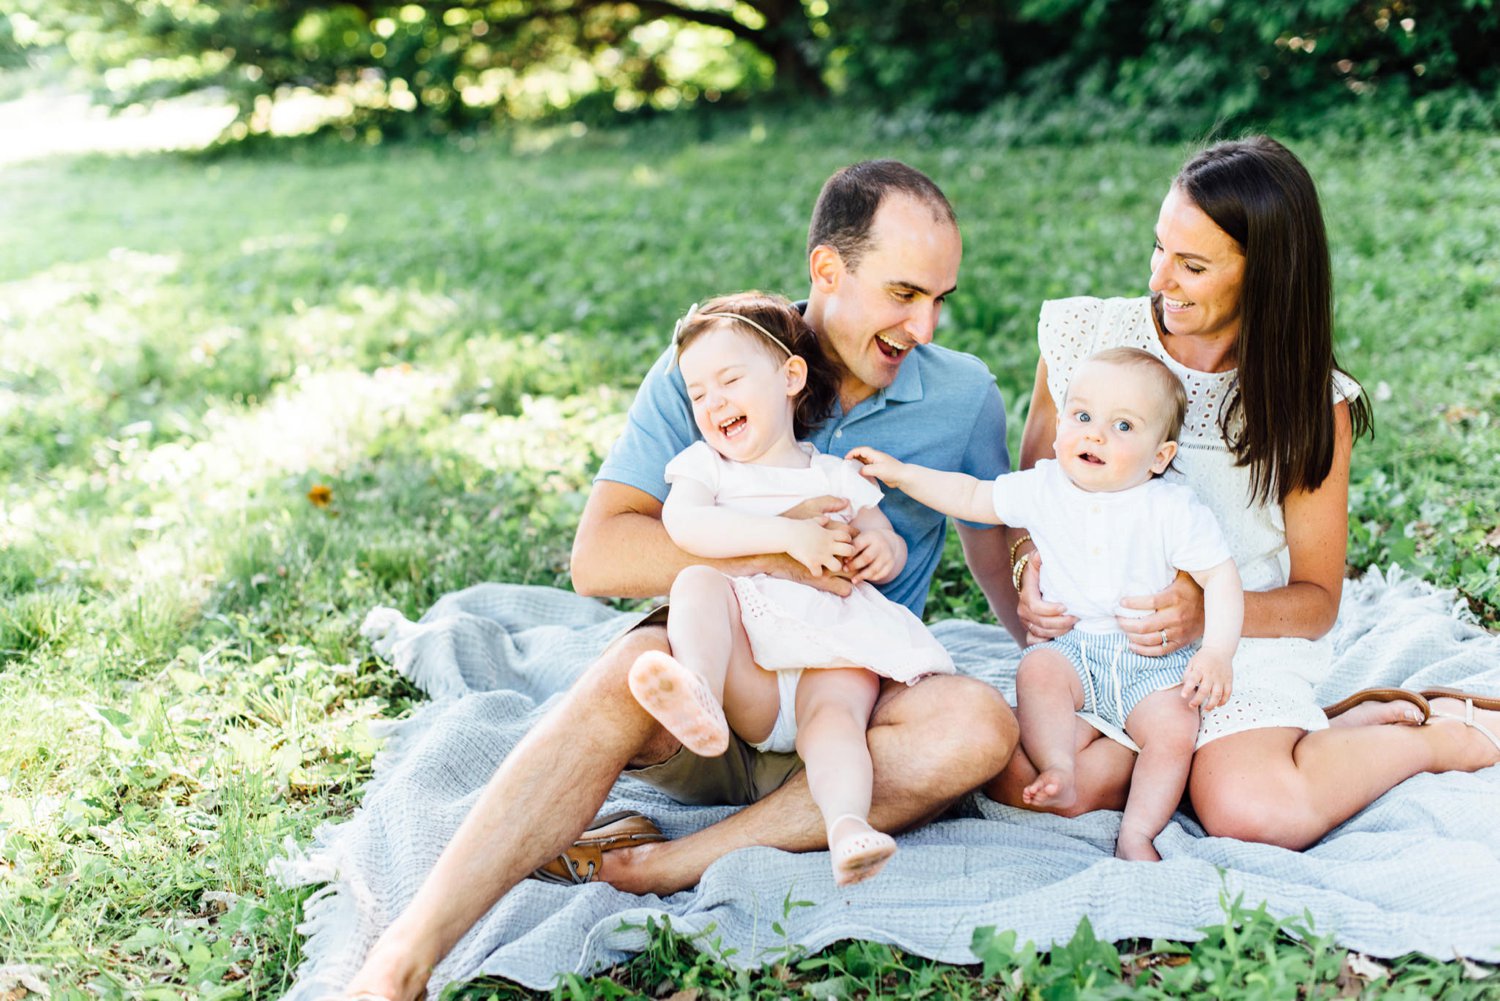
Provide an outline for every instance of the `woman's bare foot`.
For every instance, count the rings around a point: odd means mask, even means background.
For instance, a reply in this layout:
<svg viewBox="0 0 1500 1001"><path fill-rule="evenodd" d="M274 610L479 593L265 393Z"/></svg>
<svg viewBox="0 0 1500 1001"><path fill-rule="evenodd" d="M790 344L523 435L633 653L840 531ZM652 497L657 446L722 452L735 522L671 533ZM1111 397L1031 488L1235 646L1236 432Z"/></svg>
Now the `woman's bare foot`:
<svg viewBox="0 0 1500 1001"><path fill-rule="evenodd" d="M727 751L729 731L721 706L704 679L667 654L648 650L639 656L628 672L628 685L636 701L691 752L701 757L716 757Z"/></svg>
<svg viewBox="0 0 1500 1001"><path fill-rule="evenodd" d="M1023 789L1022 796L1024 803L1034 807L1045 807L1066 808L1073 804L1077 796L1073 771L1056 768L1049 768L1041 771L1035 780Z"/></svg>
<svg viewBox="0 0 1500 1001"><path fill-rule="evenodd" d="M1154 847L1152 836L1143 832L1122 828L1117 840L1115 856L1120 859L1132 861L1160 861L1161 857Z"/></svg>
<svg viewBox="0 0 1500 1001"><path fill-rule="evenodd" d="M829 827L828 836L834 880L837 886L855 885L876 875L897 850L896 842L888 835L872 828L867 821L853 814L837 817ZM835 835L837 830L842 830L842 834Z"/></svg>
<svg viewBox="0 0 1500 1001"><path fill-rule="evenodd" d="M1359 704L1329 719L1330 727L1360 726L1394 724L1420 725L1424 720L1423 714L1418 706L1411 702L1399 700L1381 702L1371 701Z"/></svg>
<svg viewBox="0 0 1500 1001"><path fill-rule="evenodd" d="M1470 717L1469 707L1462 698L1438 697L1430 700L1432 709L1429 725L1440 724L1458 731L1461 727L1463 740L1453 767L1459 770L1474 771L1500 763L1500 711L1474 707Z"/></svg>

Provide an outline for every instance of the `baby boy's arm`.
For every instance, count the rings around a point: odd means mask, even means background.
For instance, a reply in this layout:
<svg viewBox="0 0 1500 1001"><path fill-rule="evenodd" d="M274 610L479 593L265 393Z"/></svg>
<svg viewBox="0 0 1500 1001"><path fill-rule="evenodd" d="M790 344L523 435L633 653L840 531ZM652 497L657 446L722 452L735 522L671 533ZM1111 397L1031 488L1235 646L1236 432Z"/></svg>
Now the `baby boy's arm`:
<svg viewBox="0 0 1500 1001"><path fill-rule="evenodd" d="M1242 631L1244 611L1243 589L1236 565L1231 558L1207 570L1189 573L1204 591L1205 630L1201 648L1192 658L1184 674L1183 697L1193 696L1192 705L1207 711L1225 703L1232 691L1232 662Z"/></svg>
<svg viewBox="0 0 1500 1001"><path fill-rule="evenodd" d="M954 518L984 524L1002 524L995 512L993 498L993 481L982 481L963 473L941 471L900 461L885 453L867 446L860 446L850 451L845 458L857 460L864 465L863 474L904 492L919 503Z"/></svg>

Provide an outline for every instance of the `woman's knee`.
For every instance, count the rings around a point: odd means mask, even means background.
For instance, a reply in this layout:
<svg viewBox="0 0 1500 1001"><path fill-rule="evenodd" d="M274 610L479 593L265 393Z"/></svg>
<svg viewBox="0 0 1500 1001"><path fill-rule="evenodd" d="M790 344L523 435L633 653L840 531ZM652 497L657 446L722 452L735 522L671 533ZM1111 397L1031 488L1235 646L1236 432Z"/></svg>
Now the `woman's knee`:
<svg viewBox="0 0 1500 1001"><path fill-rule="evenodd" d="M1191 802L1201 825L1209 835L1275 846L1299 851L1314 843L1325 833L1315 811L1295 793L1268 785L1256 787L1246 784L1233 788L1196 783L1191 786Z"/></svg>

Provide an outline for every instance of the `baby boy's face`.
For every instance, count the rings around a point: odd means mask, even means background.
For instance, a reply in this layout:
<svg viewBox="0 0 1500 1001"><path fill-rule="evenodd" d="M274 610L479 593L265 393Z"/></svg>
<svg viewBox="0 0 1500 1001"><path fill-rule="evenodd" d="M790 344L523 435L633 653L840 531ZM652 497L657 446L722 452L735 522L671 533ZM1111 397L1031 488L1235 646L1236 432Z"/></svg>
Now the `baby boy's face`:
<svg viewBox="0 0 1500 1001"><path fill-rule="evenodd" d="M1167 402L1154 393L1152 380L1136 366L1098 362L1085 363L1072 380L1063 406L1058 415L1055 453L1062 470L1077 487L1090 492L1114 492L1137 486L1166 469L1176 452L1176 442L1166 441Z"/></svg>

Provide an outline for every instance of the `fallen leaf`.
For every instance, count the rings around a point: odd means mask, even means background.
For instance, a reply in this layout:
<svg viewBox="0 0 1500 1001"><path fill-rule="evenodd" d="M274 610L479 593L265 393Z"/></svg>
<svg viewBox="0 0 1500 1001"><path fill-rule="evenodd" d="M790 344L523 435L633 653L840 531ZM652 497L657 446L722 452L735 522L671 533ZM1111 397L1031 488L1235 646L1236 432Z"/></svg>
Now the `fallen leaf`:
<svg viewBox="0 0 1500 1001"><path fill-rule="evenodd" d="M1484 542L1492 548L1500 548L1500 525L1496 525L1484 538Z"/></svg>

